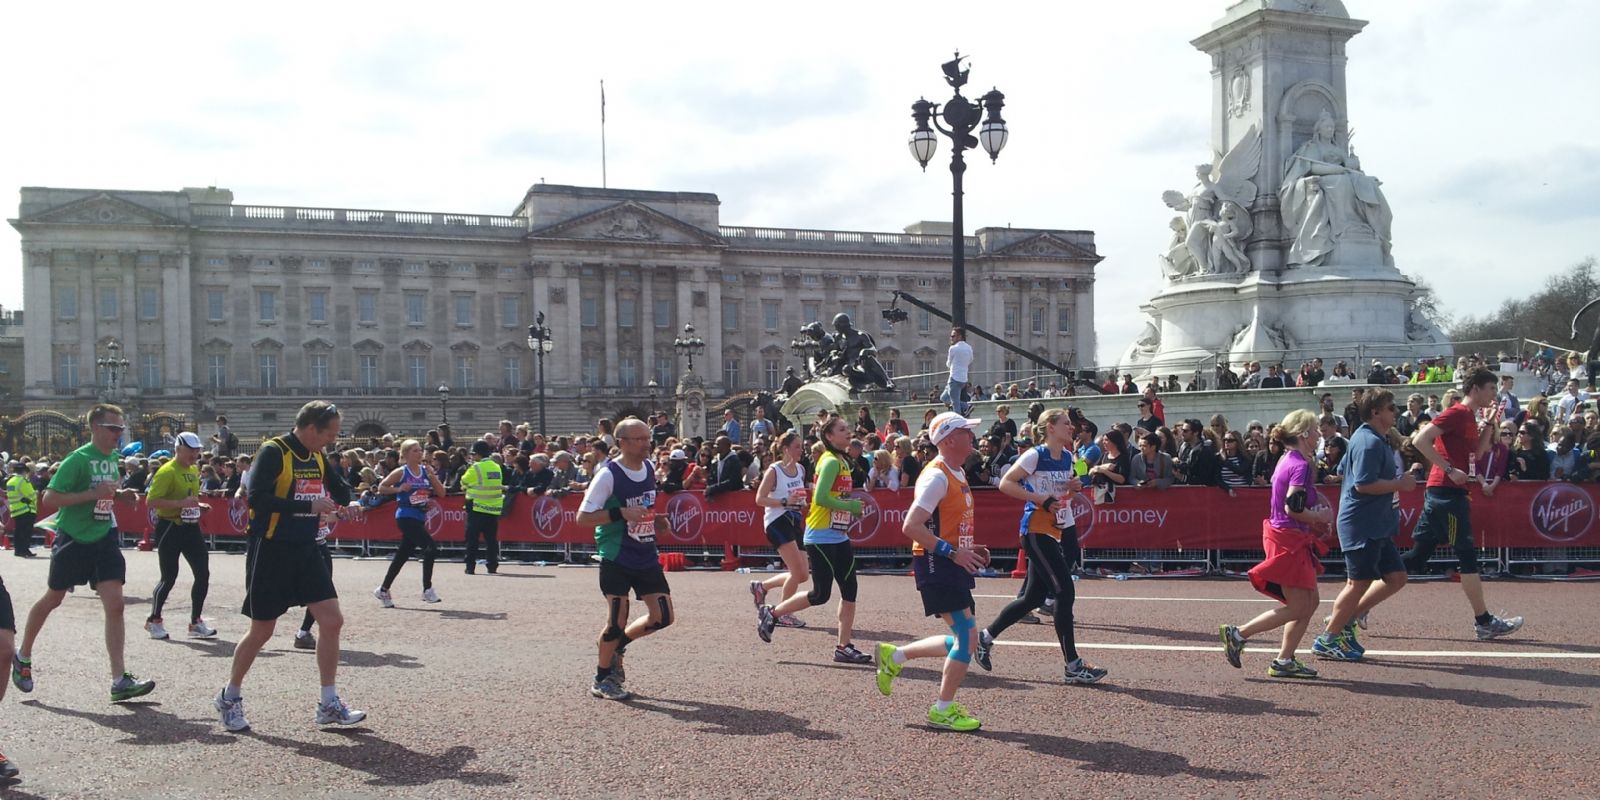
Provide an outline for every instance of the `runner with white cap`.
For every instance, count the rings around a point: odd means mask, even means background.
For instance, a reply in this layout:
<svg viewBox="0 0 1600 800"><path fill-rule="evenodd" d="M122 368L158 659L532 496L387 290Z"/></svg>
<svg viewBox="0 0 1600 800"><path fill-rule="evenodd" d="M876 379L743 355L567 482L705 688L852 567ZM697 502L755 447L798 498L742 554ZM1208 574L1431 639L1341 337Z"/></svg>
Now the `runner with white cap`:
<svg viewBox="0 0 1600 800"><path fill-rule="evenodd" d="M202 513L210 507L199 500L200 482L196 464L202 452L202 441L194 432L182 432L175 437L174 457L155 472L147 496L147 503L157 516L155 535L160 577L153 593L151 612L144 626L153 639L169 639L162 617L163 606L177 578L180 556L188 563L193 577L188 633L191 638L213 638L218 633L203 620L202 612L209 585L209 551L199 524Z"/></svg>
<svg viewBox="0 0 1600 800"><path fill-rule="evenodd" d="M945 657L937 702L929 709L927 717L932 726L961 731L975 731L982 723L953 699L971 664L975 634L973 590L975 572L989 562L988 548L974 544L975 524L971 491L961 466L973 451L976 442L972 432L982 421L947 411L935 417L929 425L929 437L939 453L918 475L912 504L901 530L913 541L913 570L926 615L939 617L950 629L950 635L929 637L903 647L880 642L876 647L877 687L886 697L907 659Z"/></svg>

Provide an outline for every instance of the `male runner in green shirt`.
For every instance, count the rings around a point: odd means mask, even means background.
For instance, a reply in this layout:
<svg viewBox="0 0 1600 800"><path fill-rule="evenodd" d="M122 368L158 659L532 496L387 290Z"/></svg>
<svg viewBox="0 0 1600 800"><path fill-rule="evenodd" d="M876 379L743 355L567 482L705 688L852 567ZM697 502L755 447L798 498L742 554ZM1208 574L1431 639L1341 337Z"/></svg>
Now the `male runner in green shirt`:
<svg viewBox="0 0 1600 800"><path fill-rule="evenodd" d="M155 682L136 678L124 665L123 587L126 569L118 537L111 535L114 527L113 506L116 498L136 499L134 490L117 490L120 475L116 449L125 428L123 412L117 405L94 405L89 414L90 442L63 459L42 498L42 506L58 508L57 539L51 557L46 593L31 607L21 649L13 658L12 680L23 693L34 690L31 659L34 643L51 612L59 606L70 588L86 583L98 591L106 617L105 636L113 680L109 696L114 703L146 695L154 689Z"/></svg>

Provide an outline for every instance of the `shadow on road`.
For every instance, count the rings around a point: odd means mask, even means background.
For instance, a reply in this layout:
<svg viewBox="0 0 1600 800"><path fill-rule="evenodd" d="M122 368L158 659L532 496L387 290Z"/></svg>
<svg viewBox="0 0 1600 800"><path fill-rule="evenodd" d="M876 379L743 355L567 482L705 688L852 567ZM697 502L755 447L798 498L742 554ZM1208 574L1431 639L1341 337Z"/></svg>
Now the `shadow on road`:
<svg viewBox="0 0 1600 800"><path fill-rule="evenodd" d="M1099 772L1156 777L1169 777L1184 775L1209 780L1235 782L1264 780L1266 775L1247 771L1217 769L1193 765L1186 757L1173 753L1136 747L1115 741L1083 741L1049 734L980 730L970 735L1018 745L1032 752L1081 762L1078 769ZM920 729L924 726L907 724L908 728Z"/></svg>
<svg viewBox="0 0 1600 800"><path fill-rule="evenodd" d="M396 653L381 654L341 648L339 666L370 668L382 668L389 667L405 669L418 669L424 666L415 656ZM315 657L315 650L296 650L291 652L302 653L309 657Z"/></svg>
<svg viewBox="0 0 1600 800"><path fill-rule="evenodd" d="M854 629L853 634L858 641L869 642L911 642L925 637L912 634L892 631L881 631ZM838 627L809 626L805 628L793 629L785 629L801 632L813 632L825 634L831 637L836 637L838 633Z"/></svg>
<svg viewBox="0 0 1600 800"><path fill-rule="evenodd" d="M1399 641L1434 642L1457 645L1465 649L1478 646L1524 650L1546 650L1577 653L1594 654L1600 651L1593 644L1576 644L1568 642L1553 642L1534 639L1518 638L1498 638L1489 643L1483 643L1461 637L1440 637L1385 635L1372 637L1377 640L1388 639Z"/></svg>
<svg viewBox="0 0 1600 800"><path fill-rule="evenodd" d="M350 740L349 744L329 744L296 740L256 733L249 734L255 739L305 757L370 775L367 786L420 786L453 779L472 786L493 786L514 783L514 777L500 773L467 771L466 766L477 757L477 749L466 746L454 746L437 755L414 751L360 728L325 729L326 733Z"/></svg>
<svg viewBox="0 0 1600 800"><path fill-rule="evenodd" d="M1193 630L1183 630L1131 625L1088 623L1074 620L1074 630L1091 630L1131 636L1205 644L1214 644L1218 642L1217 634Z"/></svg>
<svg viewBox="0 0 1600 800"><path fill-rule="evenodd" d="M687 701L664 698L646 698L636 694L627 704L632 707L668 716L681 721L700 725L699 732L740 736L764 736L788 733L798 738L817 741L836 740L842 738L836 733L812 728L809 720L773 710L750 709L699 701Z"/></svg>
<svg viewBox="0 0 1600 800"><path fill-rule="evenodd" d="M1600 688L1600 675L1579 673L1548 669L1515 667L1496 664L1476 664L1442 663L1435 661L1397 661L1386 658L1382 663L1387 666L1403 667L1438 673L1445 673L1467 677L1512 680L1532 682L1554 687L1575 688Z"/></svg>
<svg viewBox="0 0 1600 800"><path fill-rule="evenodd" d="M431 613L437 614L442 619L473 621L503 621L507 619L507 612L482 612L457 609L417 608L398 608L392 609L397 611Z"/></svg>
<svg viewBox="0 0 1600 800"><path fill-rule="evenodd" d="M168 639L169 643L191 649L206 657L221 658L232 658L236 647L236 643L220 639L192 640ZM280 657L282 653L264 649L258 654L258 658L269 658Z"/></svg>
<svg viewBox="0 0 1600 800"><path fill-rule="evenodd" d="M14 778L12 779L0 779L0 796L8 799L15 798L15 800L47 800L43 796L37 795L14 788L22 783L22 778Z"/></svg>
<svg viewBox="0 0 1600 800"><path fill-rule="evenodd" d="M118 705L129 713L97 713L53 706L34 700L25 700L25 704L53 714L88 721L103 727L126 734L118 743L141 746L156 746L192 743L211 745L231 744L235 738L220 733L213 721L202 723L181 718L173 714L158 710L159 702L129 702Z"/></svg>
<svg viewBox="0 0 1600 800"><path fill-rule="evenodd" d="M1564 710L1590 708L1586 705L1563 701L1533 699L1470 688L1436 687L1417 683L1380 682L1330 678L1325 676L1316 680L1301 682L1303 686L1341 689L1355 694L1427 701L1446 702L1468 707L1494 709L1521 709L1538 708ZM1275 683L1269 679L1250 678L1246 681L1256 683Z"/></svg>
<svg viewBox="0 0 1600 800"><path fill-rule="evenodd" d="M1022 690L1037 686L1061 686L1061 681L1002 678L972 669L963 680L961 685L976 688L988 688ZM865 687L873 685L868 680L876 674L872 664L854 665L835 663L777 661L778 666L793 666L854 672L862 675ZM897 680L912 679L937 684L942 680L942 671L906 665Z"/></svg>
<svg viewBox="0 0 1600 800"><path fill-rule="evenodd" d="M1197 695L1174 691L1153 689L1108 684L1098 687L1105 692L1124 695L1146 703L1187 711L1246 716L1273 714L1289 717L1319 717L1319 712L1301 709L1281 707L1269 701L1224 694L1220 695Z"/></svg>
<svg viewBox="0 0 1600 800"><path fill-rule="evenodd" d="M486 577L501 578L526 579L554 579L556 575L532 573L510 573L501 571L496 573L479 573Z"/></svg>

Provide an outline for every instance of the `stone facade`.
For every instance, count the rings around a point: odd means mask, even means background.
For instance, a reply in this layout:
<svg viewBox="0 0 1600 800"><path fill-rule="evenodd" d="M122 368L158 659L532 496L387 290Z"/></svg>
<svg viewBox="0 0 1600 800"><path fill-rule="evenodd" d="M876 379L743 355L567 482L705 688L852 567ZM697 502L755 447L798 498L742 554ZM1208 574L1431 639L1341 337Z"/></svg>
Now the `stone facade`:
<svg viewBox="0 0 1600 800"><path fill-rule="evenodd" d="M21 232L26 306L25 406L79 413L98 393L93 361L114 338L132 363L122 387L142 411L166 410L203 420L224 412L238 432L251 435L282 430L305 399L330 398L342 405L348 430L415 432L437 423L442 412L461 429L487 428L501 418L536 420L535 360L527 345L527 327L542 310L556 345L544 361L547 416L551 430L590 430L597 417L664 407L687 369L672 342L690 322L708 347L694 361L712 406L732 394L776 386L795 359L788 346L802 324L844 311L876 338L881 358L896 376L943 370L947 325L912 308L910 321L886 329L880 315L898 288L939 306L948 305L950 237L926 224L891 233L721 226L714 194L598 189L538 184L508 216L234 204L231 191L216 188L163 192L23 188L20 214L10 223ZM1087 231L984 228L966 240L971 322L1067 366L1092 361L1095 242ZM993 345L974 341L980 373L1031 368ZM451 387L447 411L435 390L442 384ZM936 379L909 381L911 389L933 386Z"/></svg>

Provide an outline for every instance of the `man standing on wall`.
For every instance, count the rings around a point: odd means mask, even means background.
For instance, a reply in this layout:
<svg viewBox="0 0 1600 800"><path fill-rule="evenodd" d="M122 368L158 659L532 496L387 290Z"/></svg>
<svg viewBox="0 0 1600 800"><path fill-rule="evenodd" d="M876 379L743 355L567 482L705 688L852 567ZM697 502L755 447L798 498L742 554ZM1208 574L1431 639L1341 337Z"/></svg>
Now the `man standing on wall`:
<svg viewBox="0 0 1600 800"><path fill-rule="evenodd" d="M950 332L951 344L947 352L948 383L941 400L948 404L956 413L964 417L968 412L969 405L964 398L964 390L969 379L973 353L971 346L967 343L965 330L961 327L953 327Z"/></svg>

